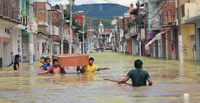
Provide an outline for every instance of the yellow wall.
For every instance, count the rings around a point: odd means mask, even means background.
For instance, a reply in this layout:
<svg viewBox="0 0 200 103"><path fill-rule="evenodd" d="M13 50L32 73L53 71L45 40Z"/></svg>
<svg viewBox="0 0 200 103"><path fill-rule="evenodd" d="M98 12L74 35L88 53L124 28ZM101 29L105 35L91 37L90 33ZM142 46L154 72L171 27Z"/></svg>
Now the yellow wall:
<svg viewBox="0 0 200 103"><path fill-rule="evenodd" d="M188 3L188 0L182 0L182 4L184 4L184 12L185 16L182 17L182 24L185 23L184 20L195 16L198 15L200 15L200 0L196 0L196 3ZM176 22L178 26L178 18L176 21ZM177 3L176 1L176 5L177 7Z"/></svg>
<svg viewBox="0 0 200 103"><path fill-rule="evenodd" d="M189 0L179 0L181 1L181 5L185 3L188 3ZM200 0L196 0L196 3L200 3ZM177 6L177 0L176 1L176 8Z"/></svg>
<svg viewBox="0 0 200 103"><path fill-rule="evenodd" d="M193 58L192 54L191 56L192 52L192 49L190 41L190 35L195 35L195 25L193 24L184 24L186 25L182 25L182 37L183 41L182 39L183 43L183 54L184 60L192 60Z"/></svg>

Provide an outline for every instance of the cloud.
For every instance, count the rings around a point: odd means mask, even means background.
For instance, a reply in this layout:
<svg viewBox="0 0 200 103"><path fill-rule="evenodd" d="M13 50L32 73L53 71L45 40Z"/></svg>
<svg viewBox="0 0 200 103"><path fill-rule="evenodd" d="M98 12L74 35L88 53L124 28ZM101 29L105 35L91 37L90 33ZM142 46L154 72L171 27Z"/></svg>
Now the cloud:
<svg viewBox="0 0 200 103"><path fill-rule="evenodd" d="M75 0L75 5L87 4L100 3L113 3L122 5L127 6L129 6L132 1L134 5L135 4L137 0ZM48 1L53 5L62 3L60 4L68 4L68 0L33 0L35 1L39 1L37 2L41 1L45 2L43 1Z"/></svg>

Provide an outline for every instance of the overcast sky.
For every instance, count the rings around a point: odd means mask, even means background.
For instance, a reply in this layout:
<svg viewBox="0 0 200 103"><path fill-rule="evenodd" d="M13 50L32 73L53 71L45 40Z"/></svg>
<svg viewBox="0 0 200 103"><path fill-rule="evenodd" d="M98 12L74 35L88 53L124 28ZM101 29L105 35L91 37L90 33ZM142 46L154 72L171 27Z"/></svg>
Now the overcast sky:
<svg viewBox="0 0 200 103"><path fill-rule="evenodd" d="M129 6L132 1L135 7L135 4L137 0L75 0L75 5L87 4L100 3L114 3L126 6ZM63 4L68 4L68 0L47 0L53 5L62 3ZM34 2L37 1L46 1L44 0L34 0Z"/></svg>

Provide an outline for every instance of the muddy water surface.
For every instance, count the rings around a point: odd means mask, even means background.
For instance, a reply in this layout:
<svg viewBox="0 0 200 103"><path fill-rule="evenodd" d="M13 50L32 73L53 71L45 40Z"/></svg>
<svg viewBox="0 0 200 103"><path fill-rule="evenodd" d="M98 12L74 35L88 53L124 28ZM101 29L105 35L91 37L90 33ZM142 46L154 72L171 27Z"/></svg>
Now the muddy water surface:
<svg viewBox="0 0 200 103"><path fill-rule="evenodd" d="M95 58L95 62L94 64L100 67L108 67L112 69L108 70L97 72L90 74L77 74L76 70L65 70L69 73L61 76L53 76L49 75L37 76L36 73L43 71L39 69L40 63L35 61L33 66L30 66L26 63L20 65L20 72L13 71L12 67L10 68L0 68L0 102L42 102L57 102L55 103L68 102L72 103L75 102L90 103L99 102L106 103L123 102L127 103L140 102L152 102L156 103L165 102L183 102L183 94L187 92L190 96L190 102L200 102L200 62L187 61L183 64L180 64L179 61L173 60L167 60L152 58L140 58L136 56L126 55L114 53L94 53L89 55ZM154 83L152 87L144 87L136 88L126 85L119 85L113 82L103 80L103 78L117 79L123 79L130 70L134 69L134 60L141 59L144 64L144 70L148 71ZM131 83L131 79L127 82Z"/></svg>

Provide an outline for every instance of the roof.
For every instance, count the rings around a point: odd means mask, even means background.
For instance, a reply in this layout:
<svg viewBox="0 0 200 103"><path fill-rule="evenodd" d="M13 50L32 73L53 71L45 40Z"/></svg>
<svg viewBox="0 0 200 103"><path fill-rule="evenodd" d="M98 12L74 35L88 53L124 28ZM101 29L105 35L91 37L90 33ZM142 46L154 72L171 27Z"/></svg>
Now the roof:
<svg viewBox="0 0 200 103"><path fill-rule="evenodd" d="M184 20L185 23L197 23L195 22L199 21L200 17L200 15L196 15L196 16L191 17Z"/></svg>
<svg viewBox="0 0 200 103"><path fill-rule="evenodd" d="M79 24L82 25L83 25L83 18L81 14L78 14L74 15L74 17Z"/></svg>
<svg viewBox="0 0 200 103"><path fill-rule="evenodd" d="M0 19L2 19L12 22L19 24L20 24L22 23L16 20L12 19L11 18L6 16L0 15Z"/></svg>
<svg viewBox="0 0 200 103"><path fill-rule="evenodd" d="M58 9L48 9L47 11L51 13L52 14L56 13L55 12L59 13L62 12Z"/></svg>
<svg viewBox="0 0 200 103"><path fill-rule="evenodd" d="M104 29L104 32L109 32L109 33L113 30L111 29Z"/></svg>

